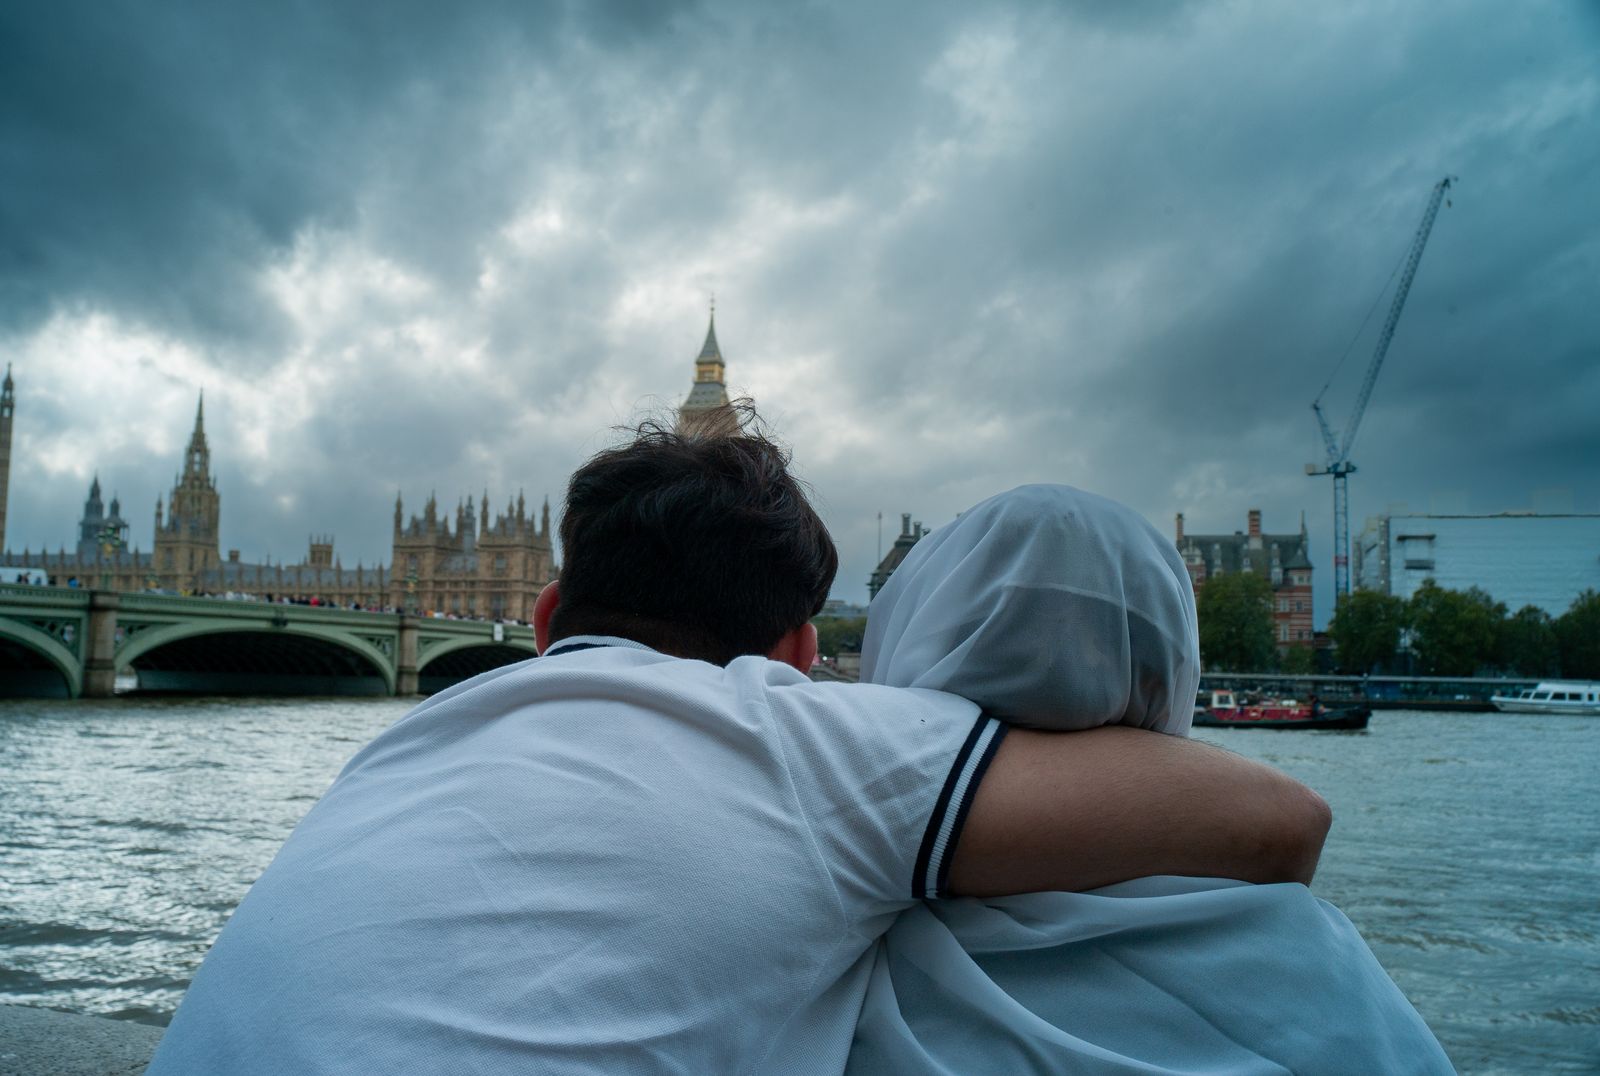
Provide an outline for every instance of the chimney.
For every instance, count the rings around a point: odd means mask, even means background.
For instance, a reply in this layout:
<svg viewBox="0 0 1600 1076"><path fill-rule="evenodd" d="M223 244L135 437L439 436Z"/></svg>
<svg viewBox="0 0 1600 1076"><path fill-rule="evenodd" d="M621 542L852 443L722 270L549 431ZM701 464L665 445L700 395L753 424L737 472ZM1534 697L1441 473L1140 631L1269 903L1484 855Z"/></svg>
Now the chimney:
<svg viewBox="0 0 1600 1076"><path fill-rule="evenodd" d="M902 528L901 537L909 537L911 534L911 513L902 513Z"/></svg>
<svg viewBox="0 0 1600 1076"><path fill-rule="evenodd" d="M1176 514L1176 543L1181 546L1184 540L1184 516L1181 512Z"/></svg>
<svg viewBox="0 0 1600 1076"><path fill-rule="evenodd" d="M1259 509L1250 509L1248 515L1248 536L1258 538L1261 536L1261 513Z"/></svg>

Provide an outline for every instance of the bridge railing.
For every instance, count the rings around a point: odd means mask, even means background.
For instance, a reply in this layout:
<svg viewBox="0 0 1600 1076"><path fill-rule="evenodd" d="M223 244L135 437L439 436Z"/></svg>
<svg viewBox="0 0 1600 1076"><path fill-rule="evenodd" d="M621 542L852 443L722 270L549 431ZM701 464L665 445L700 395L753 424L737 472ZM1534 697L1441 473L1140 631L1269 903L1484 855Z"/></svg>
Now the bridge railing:
<svg viewBox="0 0 1600 1076"><path fill-rule="evenodd" d="M28 585L17 583L5 582L0 584L0 598L70 608L87 608L92 591L85 588Z"/></svg>

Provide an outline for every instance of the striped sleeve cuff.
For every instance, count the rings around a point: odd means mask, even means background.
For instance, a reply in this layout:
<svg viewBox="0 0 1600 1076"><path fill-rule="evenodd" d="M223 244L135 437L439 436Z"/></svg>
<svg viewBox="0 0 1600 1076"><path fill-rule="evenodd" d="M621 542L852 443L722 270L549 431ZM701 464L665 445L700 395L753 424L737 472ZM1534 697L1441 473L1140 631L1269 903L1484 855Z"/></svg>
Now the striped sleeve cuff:
<svg viewBox="0 0 1600 1076"><path fill-rule="evenodd" d="M1004 723L986 715L980 715L957 755L934 808L917 857L912 884L913 899L931 899L947 895L946 890L949 864L978 786L1008 727Z"/></svg>

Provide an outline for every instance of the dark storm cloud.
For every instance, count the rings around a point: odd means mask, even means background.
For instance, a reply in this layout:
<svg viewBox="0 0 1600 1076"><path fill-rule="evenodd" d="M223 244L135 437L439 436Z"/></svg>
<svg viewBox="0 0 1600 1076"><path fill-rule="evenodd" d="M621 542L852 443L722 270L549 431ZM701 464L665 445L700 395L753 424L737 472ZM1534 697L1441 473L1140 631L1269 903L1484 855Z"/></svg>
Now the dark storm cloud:
<svg viewBox="0 0 1600 1076"><path fill-rule="evenodd" d="M477 4L464 8L418 2L368 6L109 3L0 11L0 156L7 181L0 189L0 315L11 328L27 327L63 304L83 302L228 344L283 330L255 288L254 275L310 224L348 227L370 197L402 200L390 213L411 218L389 237L396 248L427 256L443 272L457 247L426 240L445 232L469 238L504 211L508 195L483 127L494 116L496 92L521 69L537 69L560 42L582 33L623 41L654 33L677 16L677 4L585 4L573 19L562 4Z"/></svg>
<svg viewBox="0 0 1600 1076"><path fill-rule="evenodd" d="M296 555L307 530L338 530L346 562L383 556L395 489L415 508L428 493L543 497L639 403L684 389L712 289L734 386L757 389L821 495L846 557L838 593L857 598L874 554L876 512L940 521L997 487L1035 479L1069 480L1125 498L1158 521L1185 510L1194 530L1234 530L1252 505L1285 530L1308 508L1318 563L1327 561L1327 488L1300 473L1320 446L1308 406L1388 278L1439 175L1462 176L1438 224L1357 446L1355 513L1462 489L1484 511L1523 505L1531 488L1569 486L1580 509L1598 510L1597 327L1589 294L1600 267L1592 178L1600 168L1593 5L1127 4L770 5L641 3L371 7L195 5L0 12L0 334L21 346L55 318L107 314L195 350L202 365L236 380L240 411L219 398L212 438L229 490L224 541ZM82 470L67 442L110 436L60 388L23 399L37 453ZM82 496L13 475L12 527L55 536ZM181 430L119 448L124 497L143 506L170 469ZM1372 325L1334 379L1328 413L1341 426L1372 349ZM256 424L290 429L250 457L226 441Z"/></svg>

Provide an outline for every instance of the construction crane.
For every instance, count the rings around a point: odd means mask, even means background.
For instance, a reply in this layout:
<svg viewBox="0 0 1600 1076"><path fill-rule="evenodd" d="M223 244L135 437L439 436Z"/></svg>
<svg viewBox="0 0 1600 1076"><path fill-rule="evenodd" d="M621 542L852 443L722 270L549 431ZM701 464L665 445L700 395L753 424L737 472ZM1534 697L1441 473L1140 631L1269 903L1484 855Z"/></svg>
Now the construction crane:
<svg viewBox="0 0 1600 1076"><path fill-rule="evenodd" d="M1321 407L1322 397L1327 391L1327 384L1311 406L1316 415L1326 450L1326 464L1306 464L1305 472L1310 476L1332 475L1334 487L1335 600L1350 593L1349 529L1347 478L1357 470L1348 457L1392 339L1442 200L1456 178L1447 176L1434 185L1406 257L1400 279L1351 414L1346 423L1342 440L1331 430Z"/></svg>

